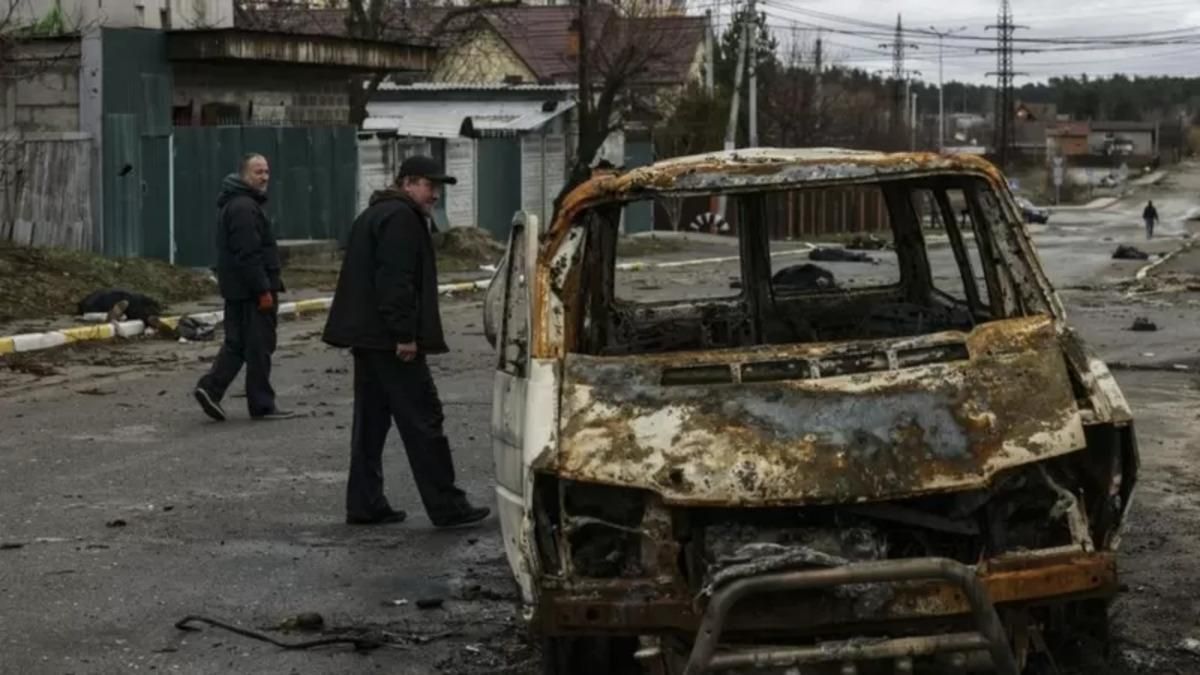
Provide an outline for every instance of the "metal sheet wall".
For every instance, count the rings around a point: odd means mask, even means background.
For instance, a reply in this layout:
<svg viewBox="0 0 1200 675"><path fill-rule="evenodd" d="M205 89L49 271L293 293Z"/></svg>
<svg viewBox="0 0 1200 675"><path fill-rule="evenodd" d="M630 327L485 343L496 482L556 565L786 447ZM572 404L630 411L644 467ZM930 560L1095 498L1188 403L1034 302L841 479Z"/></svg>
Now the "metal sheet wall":
<svg viewBox="0 0 1200 675"><path fill-rule="evenodd" d="M175 130L175 202L177 261L182 264L210 267L215 261L216 199L224 176L236 172L240 157L251 152L265 155L271 166L271 178L266 209L279 239L344 239L354 218L357 205L357 143L354 129L337 127L180 127Z"/></svg>

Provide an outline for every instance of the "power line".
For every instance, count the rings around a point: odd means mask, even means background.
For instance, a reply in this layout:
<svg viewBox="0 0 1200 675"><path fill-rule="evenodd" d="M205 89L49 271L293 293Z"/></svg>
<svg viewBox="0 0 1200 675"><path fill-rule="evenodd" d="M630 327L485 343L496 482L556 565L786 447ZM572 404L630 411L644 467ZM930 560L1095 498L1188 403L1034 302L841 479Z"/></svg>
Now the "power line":
<svg viewBox="0 0 1200 675"><path fill-rule="evenodd" d="M994 52L997 56L997 72L988 74L997 76L996 105L994 123L994 146L1001 169L1006 168L1009 152L1013 142L1013 130L1012 119L1014 107L1014 92L1013 79L1019 75L1027 75L1027 73L1016 73L1013 69L1013 35L1016 30L1029 28L1014 24L1010 0L1001 0L1001 7L997 23L986 28L997 30L997 47L993 49L981 48L980 52Z"/></svg>
<svg viewBox="0 0 1200 675"><path fill-rule="evenodd" d="M892 42L880 44L880 49L891 50L893 63L892 70L893 103L892 110L892 123L893 131L899 130L902 119L908 116L903 113L909 108L908 101L907 84L909 74L905 67L905 57L908 50L918 49L917 45L905 41L901 15L897 14L894 38Z"/></svg>

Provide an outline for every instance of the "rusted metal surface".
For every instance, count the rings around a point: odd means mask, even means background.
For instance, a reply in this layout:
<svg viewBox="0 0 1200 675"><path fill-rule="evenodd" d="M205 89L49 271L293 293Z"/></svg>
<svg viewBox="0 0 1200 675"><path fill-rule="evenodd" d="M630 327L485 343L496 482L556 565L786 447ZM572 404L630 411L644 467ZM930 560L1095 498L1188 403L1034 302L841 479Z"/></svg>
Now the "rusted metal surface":
<svg viewBox="0 0 1200 675"><path fill-rule="evenodd" d="M998 675L1018 675L1018 669L1003 626L994 607L986 586L971 568L950 560L934 558L860 562L835 568L784 572L736 580L717 590L707 607L684 675L699 675L709 669L730 613L735 605L751 597L780 593L830 588L852 584L884 584L935 579L954 586L966 599L978 633L982 636ZM851 653L842 657L832 654L836 660L854 657Z"/></svg>
<svg viewBox="0 0 1200 675"><path fill-rule="evenodd" d="M564 341L554 338L564 333L560 321L569 318L577 293L554 294L551 262L582 212L601 204L670 195L734 193L755 190L779 190L941 175L982 178L995 193L1005 196L998 208L1006 209L1014 228L1023 228L1005 181L993 164L973 156L946 156L930 153L879 153L826 148L822 149L748 149L671 159L624 173L598 172L566 196L544 239L539 255L533 310L534 333L533 354L539 358L560 358L566 353ZM567 303L566 314L555 314L550 307L555 298ZM1048 297L1052 293L1048 283L1037 286ZM1050 300L1052 307L1061 308L1061 303Z"/></svg>
<svg viewBox="0 0 1200 675"><path fill-rule="evenodd" d="M499 438L522 449L523 470L549 489L554 499L531 500L529 479L523 487L527 517L504 527L524 561L515 567L537 624L545 634L694 635L709 597L720 604L724 589L776 579L845 579L848 570L905 570L932 556L946 559L941 581L882 578L833 590L800 584L718 611L739 643L794 644L730 658L801 661L814 655L812 640L870 636L886 649L954 647L956 631L978 627L995 646L1003 633L992 603L1011 611L1016 631L1034 606L1115 594L1115 549L1136 476L1137 460L1128 406L1107 369L1070 329L1000 172L981 158L766 148L683 158L620 174L601 172L566 196L554 221L529 248L537 250L530 273L530 356L546 368L540 403L525 407L525 424L547 428L533 443L510 425L498 424ZM892 213L903 282L893 287L795 297L772 294L765 229L741 232L743 294L716 302L638 303L614 297L613 259L620 204L644 198L767 192L845 185L881 185ZM944 194L952 189L964 191L988 292L942 315L905 323L906 314L876 329L853 319L887 307L944 307L931 277L921 224L909 214L912 190L938 190L948 225L955 219ZM956 225L949 235L965 287L976 279ZM771 319L803 316L817 331L776 330ZM515 453L500 480L516 484ZM700 640L715 649L720 630Z"/></svg>
<svg viewBox="0 0 1200 675"><path fill-rule="evenodd" d="M689 596L670 584L612 580L592 581L569 590L551 587L544 589L539 602L539 629L551 634L616 632L621 633L655 632L673 630L694 633L700 626L700 615ZM796 635L825 634L837 629L896 626L911 626L914 621L963 616L971 610L966 597L952 583L933 582L896 585L893 599L871 615L857 614L847 601L830 600L827 594L788 595L785 602L764 605L742 612L735 612L728 627L738 632L785 631ZM1118 586L1115 554L1071 552L1053 555L1026 555L986 562L975 569L992 602L1002 607L1059 602L1073 598L1115 595Z"/></svg>
<svg viewBox="0 0 1200 675"><path fill-rule="evenodd" d="M180 61L192 60L279 63L369 71L427 71L435 50L432 46L406 44L328 36L300 36L270 31L252 31L236 29L183 31L170 33L168 44L168 59Z"/></svg>
<svg viewBox="0 0 1200 675"><path fill-rule="evenodd" d="M842 642L826 642L810 647L776 648L749 650L741 650L715 655L710 662L710 670L722 671L740 668L784 667L809 664L883 660L919 656L929 656L941 653L974 651L986 649L988 643L977 633L955 633L889 640L853 640Z"/></svg>
<svg viewBox="0 0 1200 675"><path fill-rule="evenodd" d="M650 489L675 504L752 505L859 502L982 487L1001 470L1074 451L1085 446L1082 427L1051 319L1036 317L990 323L968 334L948 333L896 341L765 347L754 350L608 358L571 355L566 359L560 444L554 468L559 475L576 480ZM726 385L663 386L664 370L685 365L729 367L734 383ZM969 358L900 369L895 367L906 353L964 343ZM744 384L739 376L768 364L794 365L811 377ZM863 369L856 373L821 378L819 371L832 365Z"/></svg>

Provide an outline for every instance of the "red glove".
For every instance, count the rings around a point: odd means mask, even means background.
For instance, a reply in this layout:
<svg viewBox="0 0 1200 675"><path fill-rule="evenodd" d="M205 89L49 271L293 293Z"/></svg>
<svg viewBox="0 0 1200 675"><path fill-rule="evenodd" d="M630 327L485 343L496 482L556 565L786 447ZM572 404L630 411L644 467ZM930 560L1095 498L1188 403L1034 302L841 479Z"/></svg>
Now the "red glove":
<svg viewBox="0 0 1200 675"><path fill-rule="evenodd" d="M268 292L263 292L258 297L258 308L260 312L270 312L273 308L275 303L272 293Z"/></svg>

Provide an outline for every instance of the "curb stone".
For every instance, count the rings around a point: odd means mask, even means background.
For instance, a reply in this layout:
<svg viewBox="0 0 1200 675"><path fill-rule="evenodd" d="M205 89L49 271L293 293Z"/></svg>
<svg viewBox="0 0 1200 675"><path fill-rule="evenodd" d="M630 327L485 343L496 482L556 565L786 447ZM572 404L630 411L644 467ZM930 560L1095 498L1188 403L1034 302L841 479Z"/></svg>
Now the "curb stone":
<svg viewBox="0 0 1200 675"><path fill-rule="evenodd" d="M147 327L141 320L135 320L74 327L51 331L10 336L0 336L0 355L37 351L80 342L112 339L116 337L124 338L154 334L156 330ZM632 262L618 264L618 270L668 269L726 262L740 260L737 256L656 263ZM279 315L297 318L304 314L326 312L332 304L333 297L284 302L279 308ZM438 290L442 295L488 289L493 279L489 278L479 280L439 285ZM218 323L223 320L223 311L185 315L206 323ZM794 255L808 252L814 247L808 244L806 248L776 252L771 257ZM182 316L161 318L162 323L175 328Z"/></svg>
<svg viewBox="0 0 1200 675"><path fill-rule="evenodd" d="M0 337L0 355L42 350L80 342L112 339L116 337L128 338L143 335L153 335L156 331L139 320L126 321L74 327L51 331ZM332 304L332 297L283 302L279 307L279 316L298 318L302 315L326 312ZM486 289L491 283L491 278L478 281L439 285L439 292L444 294ZM215 324L223 321L224 311L209 312L185 315L205 323ZM163 323L173 328L177 326L182 316L161 318Z"/></svg>

